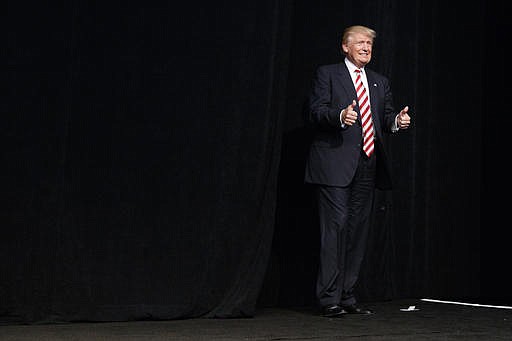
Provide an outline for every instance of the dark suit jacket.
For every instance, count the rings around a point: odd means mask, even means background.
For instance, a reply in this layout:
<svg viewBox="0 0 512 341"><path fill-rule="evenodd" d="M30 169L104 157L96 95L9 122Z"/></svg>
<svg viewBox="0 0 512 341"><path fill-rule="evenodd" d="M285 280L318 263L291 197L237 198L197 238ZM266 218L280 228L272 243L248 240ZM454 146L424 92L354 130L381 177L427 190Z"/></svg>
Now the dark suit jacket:
<svg viewBox="0 0 512 341"><path fill-rule="evenodd" d="M313 129L313 139L310 149L305 172L305 182L333 186L347 186L351 181L355 173L362 148L362 133L359 108L354 107L360 117L354 125L341 128L340 112L357 98L355 89L346 64L342 63L320 66L316 71L309 100L309 108L306 119ZM369 89L372 117L376 136L375 145L377 160L377 166L376 187L382 189L391 189L391 175L384 144L383 133L391 133L391 128L396 116L393 106L392 94L387 78L365 67Z"/></svg>

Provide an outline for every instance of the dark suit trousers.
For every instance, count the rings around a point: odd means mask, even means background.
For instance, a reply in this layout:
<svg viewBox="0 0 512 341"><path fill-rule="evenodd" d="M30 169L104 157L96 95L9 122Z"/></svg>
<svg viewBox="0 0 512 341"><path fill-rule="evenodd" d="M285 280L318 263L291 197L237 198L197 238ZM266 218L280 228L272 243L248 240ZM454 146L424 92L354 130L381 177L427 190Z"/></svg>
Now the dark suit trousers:
<svg viewBox="0 0 512 341"><path fill-rule="evenodd" d="M320 234L320 261L316 289L317 300L320 305L339 304L346 305L355 304L354 288L358 279L361 264L365 254L369 225L369 219L372 208L375 184L376 154L369 158L362 154L353 180L348 187L337 187L318 185L316 189L319 216Z"/></svg>

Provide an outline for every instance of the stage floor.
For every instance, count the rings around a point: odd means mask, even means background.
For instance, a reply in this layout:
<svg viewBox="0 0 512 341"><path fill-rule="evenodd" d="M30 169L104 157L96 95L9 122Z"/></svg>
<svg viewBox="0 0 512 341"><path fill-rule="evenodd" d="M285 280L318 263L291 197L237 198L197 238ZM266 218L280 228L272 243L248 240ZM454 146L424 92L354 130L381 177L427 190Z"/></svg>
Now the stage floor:
<svg viewBox="0 0 512 341"><path fill-rule="evenodd" d="M384 302L367 303L362 305L375 310L376 314L367 316L345 315L340 318L330 318L320 317L312 308L261 308L253 318L227 319L195 319L160 321L145 321L51 324L11 325L0 325L0 340L36 340L40 341L51 340L124 340L230 340L316 340L452 340L512 340L512 308L505 306L478 306L461 304L426 301L418 299L410 299ZM401 311L415 305L417 311Z"/></svg>

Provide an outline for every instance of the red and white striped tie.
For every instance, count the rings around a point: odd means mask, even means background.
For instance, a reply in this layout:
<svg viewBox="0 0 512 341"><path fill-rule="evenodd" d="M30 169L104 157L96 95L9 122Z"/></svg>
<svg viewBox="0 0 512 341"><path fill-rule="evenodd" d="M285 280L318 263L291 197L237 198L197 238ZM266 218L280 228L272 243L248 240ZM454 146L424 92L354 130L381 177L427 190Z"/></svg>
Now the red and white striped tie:
<svg viewBox="0 0 512 341"><path fill-rule="evenodd" d="M362 121L363 141L363 149L367 156L370 157L374 150L374 130L371 115L370 105L367 92L363 84L361 77L361 70L357 69L355 71L357 74L355 82L358 101Z"/></svg>

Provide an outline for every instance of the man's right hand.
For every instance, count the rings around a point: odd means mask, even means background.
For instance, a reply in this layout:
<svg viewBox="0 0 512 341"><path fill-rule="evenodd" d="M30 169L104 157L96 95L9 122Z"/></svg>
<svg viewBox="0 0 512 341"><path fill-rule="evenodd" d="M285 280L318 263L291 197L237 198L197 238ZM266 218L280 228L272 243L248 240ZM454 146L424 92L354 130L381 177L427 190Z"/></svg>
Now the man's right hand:
<svg viewBox="0 0 512 341"><path fill-rule="evenodd" d="M354 99L353 102L344 109L342 110L341 115L341 119L342 123L348 126L352 125L356 122L357 118L357 112L353 110L356 105L356 101Z"/></svg>

